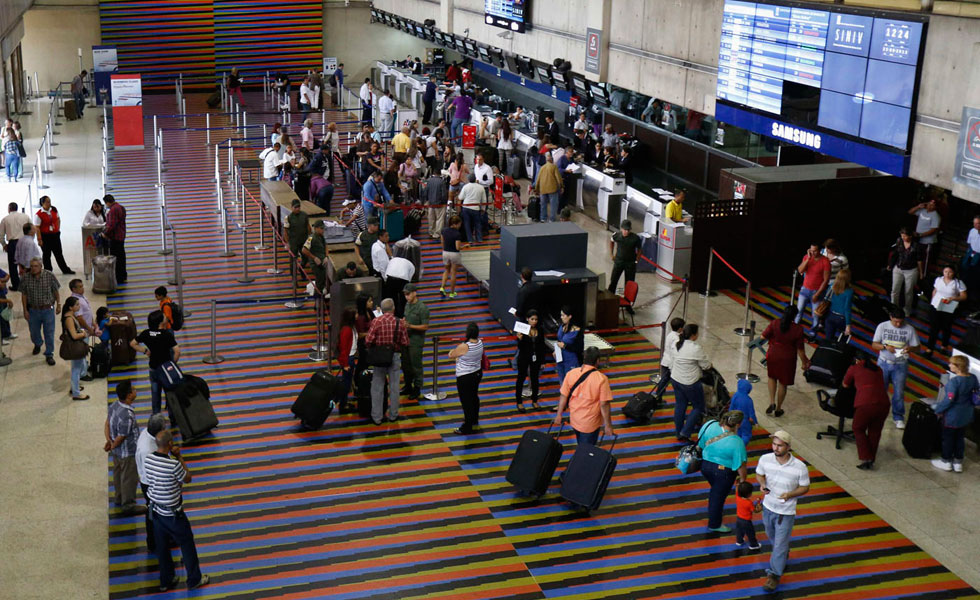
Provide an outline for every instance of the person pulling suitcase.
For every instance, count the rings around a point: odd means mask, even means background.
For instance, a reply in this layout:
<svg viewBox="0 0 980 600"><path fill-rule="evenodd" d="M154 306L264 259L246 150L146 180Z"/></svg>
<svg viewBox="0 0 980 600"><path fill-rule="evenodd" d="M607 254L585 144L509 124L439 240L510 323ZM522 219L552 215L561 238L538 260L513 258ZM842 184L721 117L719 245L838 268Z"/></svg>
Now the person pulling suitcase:
<svg viewBox="0 0 980 600"><path fill-rule="evenodd" d="M605 436L614 436L611 419L610 404L613 398L607 376L600 372L596 366L599 356L599 350L591 346L585 349L583 356L583 366L571 369L566 375L561 385L559 402L554 420L554 426L561 426L565 409L569 409L569 420L575 433L577 443L595 445L598 440L601 426Z"/></svg>

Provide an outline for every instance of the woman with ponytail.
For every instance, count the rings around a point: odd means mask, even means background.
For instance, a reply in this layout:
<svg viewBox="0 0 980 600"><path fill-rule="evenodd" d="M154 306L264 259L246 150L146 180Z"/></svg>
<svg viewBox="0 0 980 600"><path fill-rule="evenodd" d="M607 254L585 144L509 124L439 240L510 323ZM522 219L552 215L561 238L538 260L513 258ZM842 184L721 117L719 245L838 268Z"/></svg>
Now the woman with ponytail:
<svg viewBox="0 0 980 600"><path fill-rule="evenodd" d="M723 525L723 512L726 499L736 481L745 481L747 477L747 454L744 442L736 433L744 418L742 411L735 410L726 412L719 420L709 420L701 428L698 435L698 445L702 450L701 470L704 477L711 487L709 494L708 509L708 530L717 533L726 533L731 531L730 527Z"/></svg>
<svg viewBox="0 0 980 600"><path fill-rule="evenodd" d="M886 389L882 372L871 355L865 354L856 358L855 364L849 367L842 382L843 388L855 388L853 426L853 431L861 464L856 467L863 470L870 470L874 464L883 426L890 412L890 402Z"/></svg>
<svg viewBox="0 0 980 600"><path fill-rule="evenodd" d="M701 382L703 370L711 368L711 363L701 346L697 342L699 331L698 324L689 323L681 330L673 359L670 377L675 393L675 404L674 421L677 438L683 442L689 442L694 429L699 425L705 409L704 391ZM686 416L688 404L692 407L690 414Z"/></svg>
<svg viewBox="0 0 980 600"><path fill-rule="evenodd" d="M769 342L769 347L766 355L770 404L765 413L777 417L784 415L782 408L788 387L794 384L798 357L804 369L809 368L809 361L804 350L805 339L803 327L794 321L799 312L797 307L792 305L787 307L781 319L772 321L761 336Z"/></svg>

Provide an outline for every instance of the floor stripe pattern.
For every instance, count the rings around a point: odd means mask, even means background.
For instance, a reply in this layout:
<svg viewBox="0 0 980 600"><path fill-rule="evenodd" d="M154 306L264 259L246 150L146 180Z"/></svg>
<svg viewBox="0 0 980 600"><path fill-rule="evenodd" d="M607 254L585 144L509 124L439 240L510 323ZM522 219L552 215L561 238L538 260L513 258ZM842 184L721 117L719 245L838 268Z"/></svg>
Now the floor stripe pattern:
<svg viewBox="0 0 980 600"><path fill-rule="evenodd" d="M547 410L518 415L514 407L514 373L505 365L514 343L501 341L487 344L493 365L481 386L481 434L463 438L452 433L463 417L454 391L453 365L442 358L438 381L448 397L441 401L403 402L403 420L379 428L347 415L333 414L321 432L299 432L288 408L316 365L306 357L315 340L311 305L297 311L283 307L280 299L289 293L288 278L264 273L271 263L270 251L250 254L255 283L237 284L241 256L221 258L220 225L213 211L213 161L200 131L168 137L167 201L184 265L186 302L193 314L179 335L185 368L208 379L221 424L211 437L184 450L195 477L184 493L204 571L212 575L212 584L192 594L202 598L480 599L499 598L761 598L760 580L769 555L737 550L731 537L704 534L707 486L699 476L680 476L672 466L676 452L669 405L649 425L629 425L618 412L627 397L648 387L660 353L638 333L629 330L608 337L617 349L607 369L614 390L619 465L602 507L590 517L575 513L558 498L555 486L537 503L516 496L503 477L519 435L530 427L546 427L552 416ZM973 590L825 477L812 469L813 489L801 505L781 598L962 598ZM169 276L168 261L158 255L159 225L152 151L111 152L111 190L129 211L131 279L110 300L111 308L130 310L141 322L155 306L151 290ZM188 592L156 593L156 559L145 551L142 518L124 518L109 504L110 598L177 598ZM442 300L436 288L441 269L439 246L425 238L422 297L433 313L431 334L459 339L467 321L476 320L485 335L502 335L476 285L460 281L458 298ZM208 304L211 299L243 301L218 308L218 350L227 360L212 368L199 362L208 353ZM110 384L131 376L139 386L138 414L142 422L149 413L145 362L112 372ZM542 375L544 405L553 405L558 389L552 369ZM751 465L767 448L766 433L758 429L750 447ZM148 97L147 113L167 113L172 102L168 98ZM426 374L432 358L426 348Z"/></svg>

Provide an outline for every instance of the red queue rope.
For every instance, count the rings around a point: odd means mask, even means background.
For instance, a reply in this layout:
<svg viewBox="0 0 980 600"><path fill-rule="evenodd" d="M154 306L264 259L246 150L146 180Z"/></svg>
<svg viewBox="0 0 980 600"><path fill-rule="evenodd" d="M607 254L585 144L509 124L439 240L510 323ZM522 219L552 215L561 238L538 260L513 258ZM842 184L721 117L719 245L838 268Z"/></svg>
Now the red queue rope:
<svg viewBox="0 0 980 600"><path fill-rule="evenodd" d="M712 248L711 252L725 265L743 281L743 283L749 284L749 280L745 277L738 271L716 251Z"/></svg>
<svg viewBox="0 0 980 600"><path fill-rule="evenodd" d="M647 325L591 330L581 330L585 333L601 334L612 333L625 333L637 330L663 327L663 323L656 323ZM513 341L516 337L512 334L508 335L487 336L479 338L483 341ZM433 339L440 343L447 342L459 341L459 338L450 338L435 336Z"/></svg>
<svg viewBox="0 0 980 600"><path fill-rule="evenodd" d="M265 210L265 206L260 200L256 200L249 189L243 185L243 190L248 196L257 206L271 229L274 239L278 239L286 253L290 256L292 261L307 280L309 282L314 280L298 260L298 258L291 250L286 240L280 235L274 222L271 217L269 211Z"/></svg>
<svg viewBox="0 0 980 600"><path fill-rule="evenodd" d="M650 264L659 269L670 275L674 282L686 283L688 281L684 278L680 277L643 255L640 255L639 257Z"/></svg>

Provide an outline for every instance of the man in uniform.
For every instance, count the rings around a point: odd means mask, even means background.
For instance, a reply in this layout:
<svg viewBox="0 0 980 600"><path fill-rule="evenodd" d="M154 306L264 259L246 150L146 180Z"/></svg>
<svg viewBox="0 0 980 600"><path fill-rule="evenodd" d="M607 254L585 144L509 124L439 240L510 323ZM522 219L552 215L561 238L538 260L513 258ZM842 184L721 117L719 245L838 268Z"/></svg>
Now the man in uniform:
<svg viewBox="0 0 980 600"><path fill-rule="evenodd" d="M313 232L307 239L303 246L302 253L308 260L312 262L316 288L322 292L324 291L326 275L326 263L328 251L324 236L324 224L322 220L317 220L313 226Z"/></svg>
<svg viewBox="0 0 980 600"><path fill-rule="evenodd" d="M410 283L403 288L406 304L404 311L404 317L408 331L409 343L408 360L404 361L405 385L403 392L411 399L417 399L421 393L423 382L423 367L422 362L426 331L428 330L430 314L428 307L418 298L417 285Z"/></svg>
<svg viewBox="0 0 980 600"><path fill-rule="evenodd" d="M614 252L613 269L610 278L610 284L608 289L611 293L615 293L621 274L625 273L625 281L635 281L636 269L636 263L642 247L642 238L631 232L632 224L630 220L622 220L620 231L613 235L610 242L610 251Z"/></svg>
<svg viewBox="0 0 980 600"><path fill-rule="evenodd" d="M293 199L291 206L291 211L287 216L285 226L288 231L288 238L289 248L294 257L299 258L303 257L302 250L308 238L312 232L309 216L301 210L301 201L297 199ZM304 258L303 262L305 266L306 261Z"/></svg>

